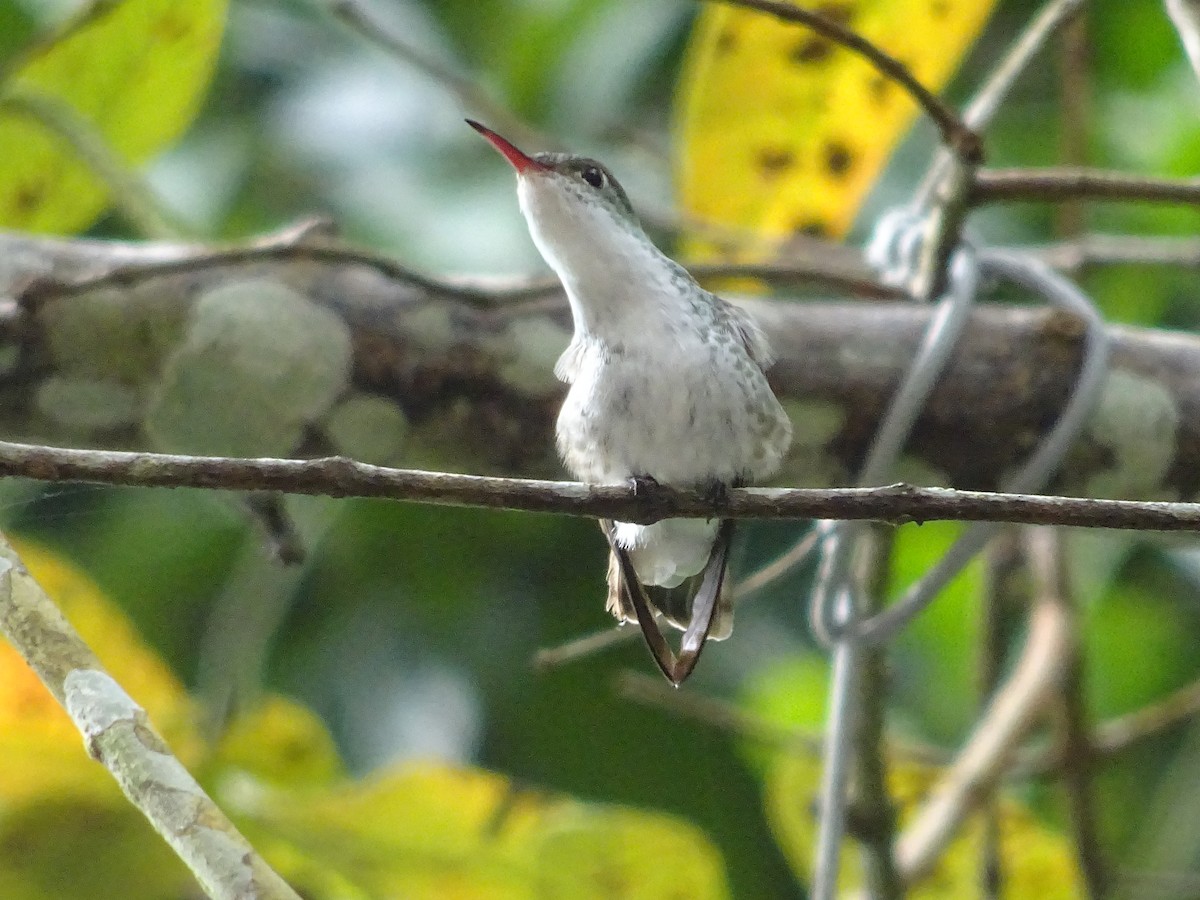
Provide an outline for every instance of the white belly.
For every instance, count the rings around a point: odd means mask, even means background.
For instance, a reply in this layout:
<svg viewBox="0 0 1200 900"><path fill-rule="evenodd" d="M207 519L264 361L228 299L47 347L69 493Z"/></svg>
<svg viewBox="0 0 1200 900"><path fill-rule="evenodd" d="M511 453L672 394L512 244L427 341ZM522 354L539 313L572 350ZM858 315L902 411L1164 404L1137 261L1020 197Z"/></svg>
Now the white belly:
<svg viewBox="0 0 1200 900"><path fill-rule="evenodd" d="M660 483L680 487L706 487L715 480L727 484L764 478L777 471L791 438L791 426L760 369L748 356L730 353L727 347L698 343L680 362L664 363L659 357L634 353L606 354L594 347L583 355L557 422L558 447L568 469L581 480L593 483L618 483L636 476L650 476ZM715 520L673 519L646 526L617 522L614 537L627 550L642 583L673 587L704 569L719 525Z"/></svg>

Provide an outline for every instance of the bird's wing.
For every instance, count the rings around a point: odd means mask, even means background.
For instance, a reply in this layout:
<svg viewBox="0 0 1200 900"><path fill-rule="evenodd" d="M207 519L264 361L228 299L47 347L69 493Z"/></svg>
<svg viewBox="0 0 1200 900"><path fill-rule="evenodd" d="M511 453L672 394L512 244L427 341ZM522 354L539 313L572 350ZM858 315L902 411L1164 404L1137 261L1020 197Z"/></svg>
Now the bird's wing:
<svg viewBox="0 0 1200 900"><path fill-rule="evenodd" d="M729 323L742 342L744 348L754 362L765 372L774 364L776 358L765 333L750 313L740 307L722 300L728 316Z"/></svg>

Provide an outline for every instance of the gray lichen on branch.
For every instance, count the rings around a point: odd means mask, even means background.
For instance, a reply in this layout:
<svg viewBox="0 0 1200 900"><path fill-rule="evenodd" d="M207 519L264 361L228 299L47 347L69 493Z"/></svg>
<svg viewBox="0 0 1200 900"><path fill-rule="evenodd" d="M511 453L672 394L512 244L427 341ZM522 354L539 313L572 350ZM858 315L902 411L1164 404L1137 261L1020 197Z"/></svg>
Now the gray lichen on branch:
<svg viewBox="0 0 1200 900"><path fill-rule="evenodd" d="M446 281L417 274L388 258L289 231L232 249L179 244L66 241L0 232L0 326L0 423L7 435L61 444L296 456L344 455L394 465L546 477L558 473L550 432L561 389L550 372L567 339L569 326L562 294L544 282ZM1079 364L1080 328L1071 318L1042 310L994 306L974 312L961 346L916 425L900 476L923 483L989 489L1023 457L1062 405ZM861 459L876 423L929 318L928 310L912 303L743 299L768 331L781 360L770 375L796 426L796 441L780 483L837 485ZM1098 418L1072 453L1056 490L1150 499L1190 499L1200 486L1200 341L1192 336L1115 327L1112 381ZM146 412L190 405L197 422L227 423L225 444L197 447L150 425ZM349 350L346 368L330 365L336 354L298 321L338 322L326 332ZM281 382L321 384L319 403L279 390ZM255 340L224 341L247 315L261 321ZM261 294L271 294L284 320L295 305L295 321L266 320ZM226 405L206 417L201 399L216 397ZM242 287L241 304L211 300L230 295L232 285ZM272 433L270 446L248 440L251 430ZM1152 405L1130 401L1134 395L1154 398ZM849 272L840 256L839 278Z"/></svg>

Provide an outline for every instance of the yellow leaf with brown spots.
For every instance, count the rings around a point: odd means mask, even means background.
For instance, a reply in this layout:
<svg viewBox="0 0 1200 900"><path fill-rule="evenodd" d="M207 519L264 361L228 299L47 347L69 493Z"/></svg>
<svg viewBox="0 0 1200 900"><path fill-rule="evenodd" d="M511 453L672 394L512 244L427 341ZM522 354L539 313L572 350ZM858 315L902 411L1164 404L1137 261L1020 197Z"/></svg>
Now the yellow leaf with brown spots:
<svg viewBox="0 0 1200 900"><path fill-rule="evenodd" d="M62 108L108 146L127 166L142 162L171 143L193 119L209 82L223 30L227 0L119 0L89 5L57 34L34 45L3 74L0 96L0 226L38 232L70 233L85 228L108 206L108 189L65 140L34 118L2 103L5 96L30 97Z"/></svg>
<svg viewBox="0 0 1200 900"><path fill-rule="evenodd" d="M795 234L840 238L848 231L863 200L918 110L906 92L856 55L805 28L758 12L716 5L701 12L687 54L677 101L678 133L676 173L685 212L700 221L746 232L761 238L750 251L720 251L710 243L692 245L695 256L723 255L743 259L765 256ZM994 0L824 0L795 4L821 12L863 35L904 63L925 86L936 92L947 82L989 16Z"/></svg>

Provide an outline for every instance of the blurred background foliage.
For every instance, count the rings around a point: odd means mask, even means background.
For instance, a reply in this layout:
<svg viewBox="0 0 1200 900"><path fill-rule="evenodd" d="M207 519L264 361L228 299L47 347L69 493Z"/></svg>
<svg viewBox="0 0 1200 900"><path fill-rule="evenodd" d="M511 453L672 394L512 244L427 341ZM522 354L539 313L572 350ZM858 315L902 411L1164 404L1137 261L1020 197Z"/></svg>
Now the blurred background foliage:
<svg viewBox="0 0 1200 900"><path fill-rule="evenodd" d="M247 684L289 695L318 713L350 771L362 775L399 760L430 757L481 766L554 792L681 815L720 849L732 897L803 896L789 864L789 831L768 816L781 780L770 775L772 748L739 732L622 699L614 687L620 669L651 670L643 648L633 643L549 672L533 669L533 651L610 624L602 607L605 548L593 524L566 518L308 498L287 500L309 552L303 565L282 571L264 559L263 536L232 499L211 493L4 484L1 526L73 559L124 611L177 677L215 710L253 702ZM520 274L543 270L517 210L511 171L461 121L468 113L442 85L346 29L316 0L233 0L211 87L190 130L147 168L150 182L188 233L207 239L238 239L317 211L331 215L350 240L384 250L419 269L437 273ZM679 72L698 5L675 0L379 0L368 7L387 27L447 67L477 79L490 96L561 144L609 162L654 227L675 208L672 165ZM1200 554L1193 545L1076 533L1069 536L1085 617L1088 699L1099 718L1137 709L1200 675ZM1088 6L1086 95L1067 101L1086 110L1086 163L1147 173L1192 175L1200 165L1197 87L1159 3L1098 0ZM775 584L741 612L734 639L709 650L687 690L717 697L779 726L815 728L821 710L825 657L808 639L802 612L810 571ZM969 572L899 640L891 657L891 721L898 735L949 749L961 741L977 710L978 571ZM1107 841L1131 859L1147 851L1136 839L1155 832L1182 772L1195 772L1194 735L1179 727L1103 763L1099 804ZM1050 165L1062 159L1062 59L1051 52L1023 80L988 135L991 165ZM1194 329L1200 319L1195 273L1113 267L1086 274L1086 286L1116 321ZM1199 214L1185 207L1094 204L1082 211L1084 228L1120 234L1194 234ZM850 235L859 242L879 209L908 195L934 149L932 130L922 122L896 153ZM1040 5L1029 0L1003 0L948 91L963 100ZM1058 234L1058 212L1047 204L992 207L971 217L971 232L986 240L1036 244ZM10 58L75 4L42 0L0 0L0 53ZM795 541L803 526L762 523L744 530L734 569L746 573ZM893 576L900 585L930 562L952 528L900 531ZM1052 790L1032 789L1020 793L1050 829L1062 827L1064 810ZM92 236L138 236L111 214L91 227Z"/></svg>

